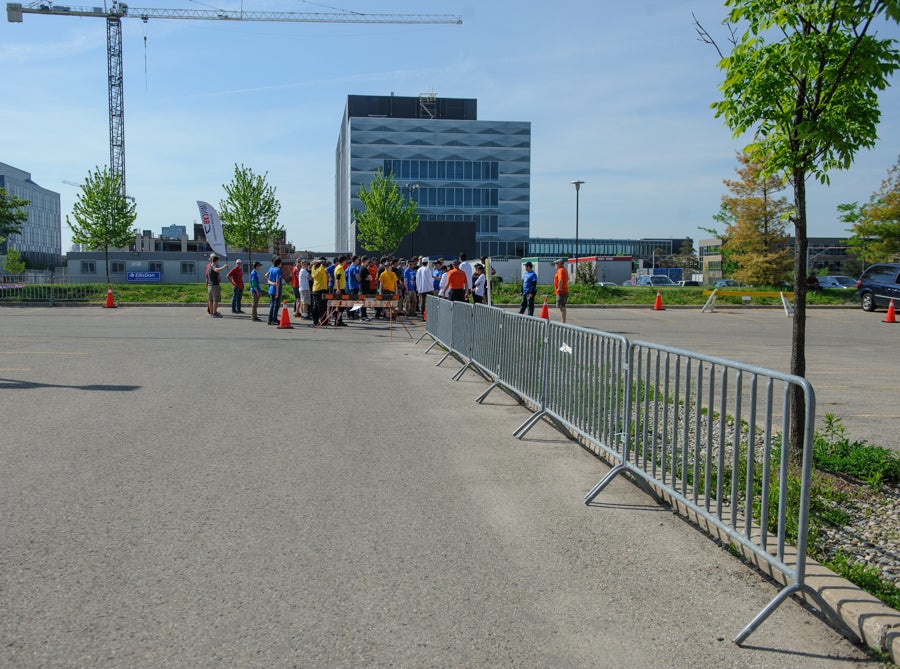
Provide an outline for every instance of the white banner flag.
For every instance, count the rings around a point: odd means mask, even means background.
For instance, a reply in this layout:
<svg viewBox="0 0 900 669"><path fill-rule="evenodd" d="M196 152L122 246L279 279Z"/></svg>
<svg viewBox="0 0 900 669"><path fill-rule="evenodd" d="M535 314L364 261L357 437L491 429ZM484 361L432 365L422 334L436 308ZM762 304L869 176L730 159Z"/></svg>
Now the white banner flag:
<svg viewBox="0 0 900 669"><path fill-rule="evenodd" d="M197 201L200 213L203 230L207 241L212 249L223 258L227 258L226 246L222 228L222 223L217 212L212 206L205 202L201 201Z"/></svg>

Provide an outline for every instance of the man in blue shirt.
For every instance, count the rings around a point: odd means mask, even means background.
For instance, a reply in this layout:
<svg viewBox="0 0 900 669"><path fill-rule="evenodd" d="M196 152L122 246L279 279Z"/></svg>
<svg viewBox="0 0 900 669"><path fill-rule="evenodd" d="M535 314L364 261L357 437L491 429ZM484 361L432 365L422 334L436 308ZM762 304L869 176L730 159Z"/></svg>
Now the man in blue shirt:
<svg viewBox="0 0 900 669"><path fill-rule="evenodd" d="M407 316L415 316L418 301L416 291L416 278L417 268L415 259L408 260L407 268L403 271L403 276L405 292L405 312Z"/></svg>
<svg viewBox="0 0 900 669"><path fill-rule="evenodd" d="M282 271L280 267L282 262L281 258L277 256L273 258L273 266L267 271L268 292L270 303L268 322L269 325L278 325L278 303L281 297L282 291Z"/></svg>
<svg viewBox="0 0 900 669"><path fill-rule="evenodd" d="M519 312L521 314L526 312L530 316L534 316L534 301L536 294L537 280L537 276L533 269L533 264L527 261L524 265L525 271L523 275L522 294L522 300Z"/></svg>
<svg viewBox="0 0 900 669"><path fill-rule="evenodd" d="M254 263L253 268L250 274L250 288L252 301L251 316L252 316L251 320L258 322L262 320L258 316L258 306L261 295L260 284L259 268L262 264L258 261Z"/></svg>

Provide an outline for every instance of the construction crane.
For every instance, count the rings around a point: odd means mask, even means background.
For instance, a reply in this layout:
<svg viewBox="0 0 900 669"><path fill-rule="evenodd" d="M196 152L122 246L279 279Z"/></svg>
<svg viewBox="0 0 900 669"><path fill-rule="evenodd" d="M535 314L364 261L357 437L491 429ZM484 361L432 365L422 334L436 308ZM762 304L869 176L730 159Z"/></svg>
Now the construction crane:
<svg viewBox="0 0 900 669"><path fill-rule="evenodd" d="M362 23L389 24L462 24L461 16L430 14L375 14L355 12L321 13L270 12L185 9L133 8L126 4L113 0L109 11L106 6L89 8L55 5L49 0L26 3L7 3L8 21L22 23L24 14L51 15L105 18L107 27L110 156L110 172L120 174L122 194L126 194L125 179L124 99L123 86L123 58L121 18L137 18L146 23L150 18L193 20L333 23L357 24Z"/></svg>

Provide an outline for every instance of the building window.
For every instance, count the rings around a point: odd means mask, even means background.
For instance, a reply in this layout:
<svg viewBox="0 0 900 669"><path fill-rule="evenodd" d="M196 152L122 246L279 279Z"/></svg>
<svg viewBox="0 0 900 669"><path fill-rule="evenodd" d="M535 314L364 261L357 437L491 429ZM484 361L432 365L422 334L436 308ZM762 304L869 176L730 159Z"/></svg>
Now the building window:
<svg viewBox="0 0 900 669"><path fill-rule="evenodd" d="M81 274L96 274L96 265L95 261L81 261Z"/></svg>
<svg viewBox="0 0 900 669"><path fill-rule="evenodd" d="M181 262L181 275L195 275L195 262Z"/></svg>
<svg viewBox="0 0 900 669"><path fill-rule="evenodd" d="M163 262L152 262L152 261L148 263L148 270L151 272L157 272L162 273L163 267Z"/></svg>
<svg viewBox="0 0 900 669"><path fill-rule="evenodd" d="M125 273L125 261L110 261L110 269L111 273Z"/></svg>

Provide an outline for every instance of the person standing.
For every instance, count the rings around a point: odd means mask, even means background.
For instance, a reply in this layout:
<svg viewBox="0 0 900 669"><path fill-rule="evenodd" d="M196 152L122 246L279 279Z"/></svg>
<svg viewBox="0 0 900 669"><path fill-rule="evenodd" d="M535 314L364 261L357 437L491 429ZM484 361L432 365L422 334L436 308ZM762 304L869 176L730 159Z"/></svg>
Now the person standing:
<svg viewBox="0 0 900 669"><path fill-rule="evenodd" d="M273 266L269 269L267 273L268 293L270 302L268 320L269 325L278 325L278 304L282 294L283 279L281 267L282 261L281 257L275 256L273 259Z"/></svg>
<svg viewBox="0 0 900 669"><path fill-rule="evenodd" d="M426 258L422 258L420 266L416 273L416 290L419 297L419 303L418 308L424 315L425 311L427 295L432 294L434 290L434 283L432 273L428 266L428 262Z"/></svg>
<svg viewBox="0 0 900 669"><path fill-rule="evenodd" d="M466 253L463 252L459 254L459 269L464 272L467 278L467 282L465 300L468 301L473 285L473 274L474 274L472 265L468 262Z"/></svg>
<svg viewBox="0 0 900 669"><path fill-rule="evenodd" d="M220 272L227 268L227 262L217 268L216 264L219 260L218 256L213 254L210 259L211 261L207 268L208 306L208 310L211 317L222 318L222 314L218 313L218 308L221 298Z"/></svg>
<svg viewBox="0 0 900 669"><path fill-rule="evenodd" d="M244 289L243 272L242 265L242 261L239 257L235 262L235 266L227 273L226 277L230 280L233 290L231 306L232 313L245 313L241 310L242 302L242 297Z"/></svg>
<svg viewBox="0 0 900 669"><path fill-rule="evenodd" d="M405 312L407 316L413 316L416 314L418 301L417 292L417 282L416 284L417 272L416 263L415 259L410 259L407 264L407 268L403 271L403 281L405 292Z"/></svg>
<svg viewBox="0 0 900 669"><path fill-rule="evenodd" d="M474 273L472 295L473 293L473 302L477 304L485 303L486 289L486 278L485 269L483 265L479 263L474 266Z"/></svg>
<svg viewBox="0 0 900 669"><path fill-rule="evenodd" d="M251 321L258 322L262 320L258 317L258 305L261 297L260 280L258 268L261 267L261 263L257 260L253 265L250 275L250 289L252 302L251 307Z"/></svg>
<svg viewBox="0 0 900 669"><path fill-rule="evenodd" d="M298 278L299 284L300 318L306 319L310 319L311 291L311 276L309 270L309 260L302 260Z"/></svg>
<svg viewBox="0 0 900 669"><path fill-rule="evenodd" d="M294 317L296 318L300 317L300 283L299 279L301 260L297 257L292 267L288 270L284 270L287 275L285 278L290 280L291 285L294 296Z"/></svg>
<svg viewBox="0 0 900 669"><path fill-rule="evenodd" d="M326 259L323 257L316 261L313 261L311 270L312 282L312 316L314 325L320 325L327 312L327 305L325 297L328 287L328 276L326 268Z"/></svg>
<svg viewBox="0 0 900 669"><path fill-rule="evenodd" d="M565 266L565 261L559 258L556 262L557 269L554 278L554 292L556 296L556 305L560 311L562 323L566 323L566 307L569 294L569 274Z"/></svg>
<svg viewBox="0 0 900 669"><path fill-rule="evenodd" d="M469 293L469 286L468 279L464 271L460 269L460 260L453 260L453 268L447 273L447 286L446 291L451 301L466 301Z"/></svg>
<svg viewBox="0 0 900 669"><path fill-rule="evenodd" d="M534 303L537 287L537 276L533 269L533 263L527 261L524 265L525 271L523 275L522 294L522 301L520 306L519 313L522 314L527 311L527 315L534 316Z"/></svg>

